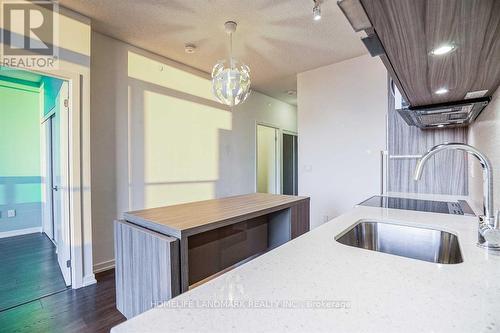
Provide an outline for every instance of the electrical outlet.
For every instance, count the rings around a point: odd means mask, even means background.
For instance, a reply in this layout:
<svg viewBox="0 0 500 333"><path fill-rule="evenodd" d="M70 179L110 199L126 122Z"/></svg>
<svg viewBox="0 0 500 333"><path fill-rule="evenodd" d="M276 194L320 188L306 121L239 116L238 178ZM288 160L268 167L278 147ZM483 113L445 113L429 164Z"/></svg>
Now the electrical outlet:
<svg viewBox="0 0 500 333"><path fill-rule="evenodd" d="M12 209L13 210L8 210L7 213L7 217L10 218L15 217L16 215L16 210Z"/></svg>

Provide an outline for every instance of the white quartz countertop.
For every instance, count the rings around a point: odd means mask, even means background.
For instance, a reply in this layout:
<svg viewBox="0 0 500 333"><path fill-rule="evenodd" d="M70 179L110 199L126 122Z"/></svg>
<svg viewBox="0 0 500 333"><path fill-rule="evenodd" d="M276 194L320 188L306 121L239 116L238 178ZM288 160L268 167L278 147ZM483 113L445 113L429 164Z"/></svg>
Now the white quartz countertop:
<svg viewBox="0 0 500 333"><path fill-rule="evenodd" d="M477 246L477 217L471 217L357 206L350 211L279 247L221 276L187 292L112 329L113 333L152 332L482 332L500 332L500 256L491 254ZM348 246L336 242L334 238L362 218L393 223L429 227L455 233L458 237L464 262L459 264L436 264Z"/></svg>

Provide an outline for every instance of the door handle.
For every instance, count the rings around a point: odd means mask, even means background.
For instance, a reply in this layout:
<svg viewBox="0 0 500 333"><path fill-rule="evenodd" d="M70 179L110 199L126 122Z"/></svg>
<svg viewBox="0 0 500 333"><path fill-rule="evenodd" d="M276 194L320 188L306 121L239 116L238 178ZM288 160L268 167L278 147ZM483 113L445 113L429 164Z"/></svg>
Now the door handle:
<svg viewBox="0 0 500 333"><path fill-rule="evenodd" d="M58 189L59 189L57 185L52 188L54 191L58 191Z"/></svg>

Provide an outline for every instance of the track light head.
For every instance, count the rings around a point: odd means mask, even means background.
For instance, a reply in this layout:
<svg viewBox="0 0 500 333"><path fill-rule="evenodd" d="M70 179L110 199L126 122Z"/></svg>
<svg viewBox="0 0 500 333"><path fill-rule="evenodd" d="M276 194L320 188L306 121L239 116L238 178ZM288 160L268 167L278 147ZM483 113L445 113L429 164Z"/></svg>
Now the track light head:
<svg viewBox="0 0 500 333"><path fill-rule="evenodd" d="M316 22L317 21L321 20L321 1L319 0L313 0L314 4L313 9L313 18Z"/></svg>

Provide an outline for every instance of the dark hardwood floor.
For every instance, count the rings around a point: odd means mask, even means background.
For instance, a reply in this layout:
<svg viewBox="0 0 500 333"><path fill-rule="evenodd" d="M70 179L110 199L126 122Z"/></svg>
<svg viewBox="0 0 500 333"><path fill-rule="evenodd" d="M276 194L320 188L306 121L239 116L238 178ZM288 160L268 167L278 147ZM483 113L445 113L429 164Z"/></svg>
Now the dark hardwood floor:
<svg viewBox="0 0 500 333"><path fill-rule="evenodd" d="M114 270L110 270L102 273L96 274L97 284L76 290L69 289L5 311L0 312L0 332L38 332L62 333L83 332L108 332L114 326L126 320L125 318L116 308Z"/></svg>
<svg viewBox="0 0 500 333"><path fill-rule="evenodd" d="M34 300L47 295L66 290L66 286L61 272L58 263L54 245L46 235L42 233L34 233L19 236L4 238L0 238L0 311Z"/></svg>

